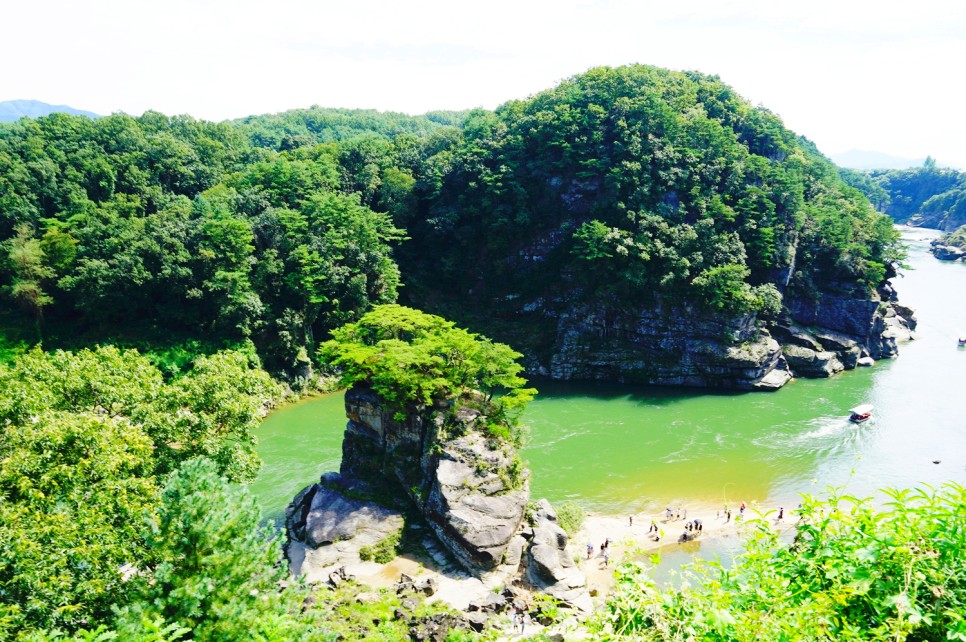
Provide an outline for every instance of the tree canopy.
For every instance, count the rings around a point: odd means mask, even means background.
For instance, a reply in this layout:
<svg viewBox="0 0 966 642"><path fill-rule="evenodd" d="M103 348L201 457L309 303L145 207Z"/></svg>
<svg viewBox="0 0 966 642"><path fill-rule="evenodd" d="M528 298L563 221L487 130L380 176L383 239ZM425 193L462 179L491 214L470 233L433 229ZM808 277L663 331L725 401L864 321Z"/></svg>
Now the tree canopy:
<svg viewBox="0 0 966 642"><path fill-rule="evenodd" d="M483 392L487 401L495 400L495 404L505 414L520 411L536 391L524 387L526 380L519 375L524 368L516 361L522 356L507 346L457 327L451 321L399 305L376 306L361 318L334 331L333 338L321 345L322 358L339 369L342 385L349 386L361 383L370 387L398 410L406 409L464 395L475 390Z"/></svg>
<svg viewBox="0 0 966 642"><path fill-rule="evenodd" d="M816 290L867 293L882 284L901 249L889 219L875 212L866 199L842 181L835 168L808 142L786 129L777 115L748 103L716 77L636 65L616 68L598 67L525 100L509 101L493 112L478 110L468 115L462 131L425 160L417 177L418 214L407 226L413 240L401 249L401 263L407 278L406 300L446 311L472 309L482 316L496 315L510 323L528 305L552 307L582 297L593 305L628 308L658 302L683 303L710 314L738 314L772 308L775 296L813 296Z"/></svg>
<svg viewBox="0 0 966 642"><path fill-rule="evenodd" d="M195 457L206 456L214 472L231 480L251 480L259 466L251 430L259 422L262 405L278 391L266 373L251 367L246 356L225 352L197 360L194 370L168 383L146 358L135 352L103 347L76 353L29 351L9 367L0 367L0 551L0 633L55 626L70 629L108 616L113 605L124 603L124 578L119 569L127 565L144 568L148 553L141 525L144 516L159 506L159 477Z"/></svg>

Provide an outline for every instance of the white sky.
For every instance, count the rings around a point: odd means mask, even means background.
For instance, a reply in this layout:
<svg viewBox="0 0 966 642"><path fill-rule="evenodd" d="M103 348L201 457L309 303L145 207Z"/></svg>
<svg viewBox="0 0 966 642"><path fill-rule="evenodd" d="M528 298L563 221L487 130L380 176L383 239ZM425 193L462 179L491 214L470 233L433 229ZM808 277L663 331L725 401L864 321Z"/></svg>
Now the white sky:
<svg viewBox="0 0 966 642"><path fill-rule="evenodd" d="M966 126L963 122L966 51L966 3L961 0L662 0L448 1L318 0L28 0L9 0L0 12L0 99L34 99L107 114L117 110L137 115L148 109L215 120L310 106L369 108L417 113L435 109L492 108L509 99L526 97L593 66L641 63L717 74L745 97L780 114L789 128L812 139L827 154L862 148L912 158L930 154L944 162L966 167Z"/></svg>

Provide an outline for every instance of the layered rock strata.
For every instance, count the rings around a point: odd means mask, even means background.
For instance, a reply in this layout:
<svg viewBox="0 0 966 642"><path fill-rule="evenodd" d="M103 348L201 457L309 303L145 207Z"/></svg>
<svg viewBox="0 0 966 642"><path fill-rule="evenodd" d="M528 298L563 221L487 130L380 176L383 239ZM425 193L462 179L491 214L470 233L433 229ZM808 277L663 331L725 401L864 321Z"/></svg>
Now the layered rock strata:
<svg viewBox="0 0 966 642"><path fill-rule="evenodd" d="M688 309L659 307L620 312L605 307L565 306L563 312L551 312L542 307L531 307L526 314L537 315L557 329L552 347L542 356L529 355L528 371L557 380L597 380L624 383L752 390L777 390L793 376L824 377L855 367L860 357L887 358L898 355L898 342L910 339L915 326L913 311L897 303L894 291L886 285L872 298L858 299L852 297L821 294L810 300L789 300L785 320L764 325L753 314L731 319L708 318Z"/></svg>
<svg viewBox="0 0 966 642"><path fill-rule="evenodd" d="M540 373L557 380L600 380L627 383L719 388L772 390L781 387L790 377L779 345L768 332L757 327L754 316L748 315L733 319L702 319L689 310L664 308L639 310L634 314L617 314L613 310L580 306L553 317L557 330L552 354L545 366L537 366Z"/></svg>

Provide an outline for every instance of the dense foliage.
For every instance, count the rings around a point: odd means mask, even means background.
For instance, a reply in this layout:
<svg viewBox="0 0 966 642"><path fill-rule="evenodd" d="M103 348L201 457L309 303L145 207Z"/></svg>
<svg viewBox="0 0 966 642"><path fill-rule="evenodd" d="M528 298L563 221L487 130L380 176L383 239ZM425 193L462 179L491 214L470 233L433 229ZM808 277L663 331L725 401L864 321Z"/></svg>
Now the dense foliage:
<svg viewBox="0 0 966 642"><path fill-rule="evenodd" d="M928 158L922 167L899 170L871 170L862 172L851 170L841 170L844 179L867 195L874 205L900 223L908 223L951 231L966 223L966 174L953 169L938 167L933 158Z"/></svg>
<svg viewBox="0 0 966 642"><path fill-rule="evenodd" d="M421 211L408 227L412 241L403 250L403 266L415 288L406 295L414 300L433 302L443 294L454 307L516 314L527 305L545 305L583 295L593 302L629 306L657 301L682 302L729 315L773 309L780 295L812 295L815 290L863 290L881 285L898 254L897 237L888 218L876 213L858 191L843 184L834 166L766 109L753 107L717 78L639 66L594 69L524 101L510 101L493 112L476 111L467 116L461 136L426 160L416 185Z"/></svg>
<svg viewBox="0 0 966 642"><path fill-rule="evenodd" d="M95 339L145 336L210 338L233 344L251 336L271 369L294 372L307 363L316 334L357 317L372 304L394 301L400 274L391 256L391 245L403 237L386 213L376 213L369 205L379 205L386 212L405 203L411 177L396 159L396 148L390 140L376 136L386 176L377 168L364 186L357 163L365 169L372 159L372 141L343 146L312 146L281 153L253 146L242 126L209 123L149 112L136 119L120 114L95 120L62 114L0 126L0 289L36 324L46 320L54 336L92 333Z"/></svg>
<svg viewBox="0 0 966 642"><path fill-rule="evenodd" d="M451 321L399 305L377 306L357 322L348 324L334 331L333 338L322 345L321 352L324 359L339 369L342 385L349 386L361 383L370 387L399 411L481 391L504 420L516 417L536 391L525 387L526 380L519 375L524 368L516 361L522 356L507 346L459 328Z"/></svg>
<svg viewBox="0 0 966 642"><path fill-rule="evenodd" d="M966 224L947 234L943 235L939 241L943 244L966 249Z"/></svg>
<svg viewBox="0 0 966 642"><path fill-rule="evenodd" d="M412 116L399 113L369 110L336 109L314 106L307 109L297 109L271 115L252 116L236 121L255 146L269 148L281 151L319 144L352 139L361 135L374 133L388 139L403 135L420 138L424 138L444 126L458 126L465 116L465 112L431 112L423 116Z"/></svg>
<svg viewBox="0 0 966 642"><path fill-rule="evenodd" d="M208 456L212 470L233 480L251 480L258 466L251 429L258 423L263 403L277 391L266 373L252 368L244 356L227 352L200 359L192 371L168 383L148 360L135 352L106 347L77 353L29 351L12 366L0 368L0 548L0 633L49 626L73 627L105 617L124 594L122 565L144 563L148 554L141 518L159 504L158 478L193 457Z"/></svg>
<svg viewBox="0 0 966 642"><path fill-rule="evenodd" d="M835 494L827 501L805 498L793 543L784 543L768 519L757 521L746 551L730 569L717 562L701 562L681 590L657 590L639 564L628 564L618 572L618 586L596 626L599 639L669 640L965 640L966 632L966 488L952 483L937 490L887 491L890 499L882 509L873 508L870 500Z"/></svg>

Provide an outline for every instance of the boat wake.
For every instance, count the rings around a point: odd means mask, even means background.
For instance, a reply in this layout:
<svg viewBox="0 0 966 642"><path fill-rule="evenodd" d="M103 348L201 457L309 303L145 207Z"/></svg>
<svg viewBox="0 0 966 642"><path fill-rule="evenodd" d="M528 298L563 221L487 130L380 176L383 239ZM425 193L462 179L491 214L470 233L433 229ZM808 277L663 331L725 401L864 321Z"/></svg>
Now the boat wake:
<svg viewBox="0 0 966 642"><path fill-rule="evenodd" d="M787 450L801 456L818 452L833 452L849 446L860 438L860 432L845 416L828 416L811 419L803 425L799 423L783 425L775 432L754 440L756 446L779 450Z"/></svg>

